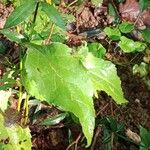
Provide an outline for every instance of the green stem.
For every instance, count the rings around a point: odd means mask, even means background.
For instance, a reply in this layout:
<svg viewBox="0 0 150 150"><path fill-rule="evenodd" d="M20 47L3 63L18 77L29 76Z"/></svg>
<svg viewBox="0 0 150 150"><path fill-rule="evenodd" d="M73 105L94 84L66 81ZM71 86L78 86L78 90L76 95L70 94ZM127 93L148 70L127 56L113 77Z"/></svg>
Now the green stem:
<svg viewBox="0 0 150 150"><path fill-rule="evenodd" d="M38 1L35 9L35 11L33 21L33 23L35 23L38 11L39 6L39 2Z"/></svg>
<svg viewBox="0 0 150 150"><path fill-rule="evenodd" d="M19 94L18 107L17 109L19 113L21 107L22 97L23 93L22 92L22 85L20 81L19 84ZM22 66L23 66L22 62L22 58L21 57L22 57L21 50L20 51L20 56L19 55L20 59L20 79L21 81L22 71Z"/></svg>
<svg viewBox="0 0 150 150"><path fill-rule="evenodd" d="M24 125L26 125L28 120L29 108L28 107L30 95L28 94L27 94L25 102L25 111L26 109L25 114L25 118Z"/></svg>
<svg viewBox="0 0 150 150"><path fill-rule="evenodd" d="M45 42L46 45L50 43L50 41L54 28L55 24L54 26L54 23L52 23L48 37L46 41Z"/></svg>

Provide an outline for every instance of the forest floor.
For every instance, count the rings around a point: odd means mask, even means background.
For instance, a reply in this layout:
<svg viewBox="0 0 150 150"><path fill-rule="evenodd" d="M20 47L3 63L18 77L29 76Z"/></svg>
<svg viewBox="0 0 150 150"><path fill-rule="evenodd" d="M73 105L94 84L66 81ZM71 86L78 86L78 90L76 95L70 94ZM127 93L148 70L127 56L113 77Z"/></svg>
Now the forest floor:
<svg viewBox="0 0 150 150"><path fill-rule="evenodd" d="M119 123L125 124L125 128L123 132L123 135L132 140L137 140L132 137L133 133L139 135L139 126L145 127L145 128L150 131L150 89L139 75L133 75L132 69L134 64L139 64L143 61L143 57L145 57L145 53L142 52L138 53L132 53L126 54L122 52L115 50L115 42L109 45L107 40L103 34L99 35L95 34L91 36L86 36L82 34L87 31L112 25L111 18L109 18L107 13L108 9L107 1L103 3L103 7L96 7L89 3L83 3L78 10L74 5L66 9L65 6L61 6L59 10L63 13L69 13L73 14L76 18L76 22L73 22L68 25L68 34L70 37L66 43L70 46L76 46L80 45L83 40L89 41L95 41L99 42L103 44L107 51L106 55L106 59L112 61L117 67L117 71L119 76L121 80L123 90L125 98L129 101L127 105L123 106L118 105L104 92L99 92L98 98L94 98L95 109L97 115L96 120L111 116ZM102 126L96 126L93 141L90 148L84 148L85 144L83 135L81 131L81 127L79 125L72 122L68 123L64 121L56 125L52 126L41 126L37 124L30 125L31 132L32 138L33 149L38 150L61 150L70 149L70 142L68 139L68 134L71 130L73 137L74 144L71 149L76 149L104 150L103 137L104 131ZM15 43L11 42L2 35L0 35L0 41L5 45L7 49L5 55L12 63L17 63L19 54L18 53L18 47ZM127 140L121 139L115 139L112 135L111 148L114 150L137 150L140 148L135 144ZM0 28L2 28L8 15L13 9L12 5L5 5L0 4ZM43 110L39 118L44 118L48 115L49 116L54 116L60 112L57 108L50 106L43 102ZM0 56L0 77L5 71L5 66L3 63L4 56ZM114 4L117 8L119 15L119 6ZM66 1L66 3L71 3L71 1ZM130 17L128 20L130 21Z"/></svg>

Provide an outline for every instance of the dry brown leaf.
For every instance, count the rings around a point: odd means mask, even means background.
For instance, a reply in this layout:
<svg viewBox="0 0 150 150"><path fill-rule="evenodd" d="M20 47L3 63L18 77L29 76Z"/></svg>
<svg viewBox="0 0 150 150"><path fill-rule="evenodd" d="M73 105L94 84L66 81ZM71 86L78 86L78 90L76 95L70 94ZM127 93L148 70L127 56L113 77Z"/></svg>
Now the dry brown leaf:
<svg viewBox="0 0 150 150"><path fill-rule="evenodd" d="M140 144L141 140L140 136L136 133L132 131L129 129L127 129L126 132L127 137L134 141L134 142L138 144L139 142Z"/></svg>
<svg viewBox="0 0 150 150"><path fill-rule="evenodd" d="M139 3L137 0L126 0L126 2L119 5L119 11L121 15L122 20L125 21L126 21L130 22L135 23L138 28L144 28L149 25L150 25L150 8L146 9L144 12L140 12L140 8Z"/></svg>

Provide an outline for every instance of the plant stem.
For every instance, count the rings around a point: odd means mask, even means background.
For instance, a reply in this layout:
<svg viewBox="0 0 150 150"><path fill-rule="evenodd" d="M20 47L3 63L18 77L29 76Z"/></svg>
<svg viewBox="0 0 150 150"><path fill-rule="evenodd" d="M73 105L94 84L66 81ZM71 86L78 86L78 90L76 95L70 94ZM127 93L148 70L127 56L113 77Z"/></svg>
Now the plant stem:
<svg viewBox="0 0 150 150"><path fill-rule="evenodd" d="M54 27L54 23L53 22L50 28L50 31L48 37L45 41L44 44L46 45L50 43L50 41L53 31Z"/></svg>
<svg viewBox="0 0 150 150"><path fill-rule="evenodd" d="M67 7L70 7L75 4L78 0L74 0L74 1L70 3Z"/></svg>
<svg viewBox="0 0 150 150"><path fill-rule="evenodd" d="M22 99L22 94L23 96L22 91L22 85L20 81L19 84L19 96L18 105L17 109L19 113L21 105ZM20 48L20 55L19 53L20 63L20 78L21 80L22 72L22 66L23 68L22 59L22 53Z"/></svg>
<svg viewBox="0 0 150 150"><path fill-rule="evenodd" d="M19 90L19 94L18 107L17 109L19 113L20 109L22 100L22 85L20 85Z"/></svg>
<svg viewBox="0 0 150 150"><path fill-rule="evenodd" d="M27 124L29 111L28 104L30 96L28 93L25 100L25 118L24 125L26 125Z"/></svg>
<svg viewBox="0 0 150 150"><path fill-rule="evenodd" d="M35 11L33 21L33 23L35 23L38 11L39 6L39 2L38 1L35 9Z"/></svg>

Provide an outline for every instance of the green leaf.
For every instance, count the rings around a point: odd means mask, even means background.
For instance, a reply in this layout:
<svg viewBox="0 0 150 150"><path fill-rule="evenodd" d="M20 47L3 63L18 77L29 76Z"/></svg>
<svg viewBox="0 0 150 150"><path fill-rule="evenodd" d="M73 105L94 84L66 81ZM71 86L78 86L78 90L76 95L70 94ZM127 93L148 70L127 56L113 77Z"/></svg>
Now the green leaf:
<svg viewBox="0 0 150 150"><path fill-rule="evenodd" d="M9 127L5 127L4 124L4 118L1 113L0 116L0 143L2 148L8 150L20 150L24 149L27 150L31 150L31 145L32 147L31 141L31 137L29 128L23 128L18 125L12 125Z"/></svg>
<svg viewBox="0 0 150 150"><path fill-rule="evenodd" d="M107 150L111 150L111 135L109 131L106 127L104 127L103 132L103 139L104 149Z"/></svg>
<svg viewBox="0 0 150 150"><path fill-rule="evenodd" d="M117 0L118 3L122 3L126 0Z"/></svg>
<svg viewBox="0 0 150 150"><path fill-rule="evenodd" d="M7 109L8 103L8 101L11 95L11 91L6 91L0 90L0 110L4 111L3 112Z"/></svg>
<svg viewBox="0 0 150 150"><path fill-rule="evenodd" d="M109 38L116 41L117 40L119 40L121 36L121 34L118 28L114 28L106 27L104 30L104 31Z"/></svg>
<svg viewBox="0 0 150 150"><path fill-rule="evenodd" d="M71 55L71 49L65 45L60 43L52 43L51 45L47 46L32 45L28 45L29 49L28 49L26 58L24 66L25 68L23 75L23 81L27 91L33 96L41 100L45 100L52 104L58 106L65 111L71 112L77 117L78 117L80 122L82 126L83 132L87 140L87 146L89 146L91 142L93 134L95 123L95 114L92 97L93 95L93 86L91 81L88 76L88 74L78 59L78 58Z"/></svg>
<svg viewBox="0 0 150 150"><path fill-rule="evenodd" d="M92 42L94 43L90 43L88 44L89 52L90 52L96 57L100 58L104 58L106 51L106 50L100 43Z"/></svg>
<svg viewBox="0 0 150 150"><path fill-rule="evenodd" d="M64 43L65 41L65 36L60 34L59 31L58 33L52 34L51 39L52 42L57 42Z"/></svg>
<svg viewBox="0 0 150 150"><path fill-rule="evenodd" d="M144 50L145 50L146 46L144 43L140 42L134 42L134 41L130 39L125 37L126 36L123 36L119 39L122 41L119 41L118 45L123 51L124 52L126 53L135 52L137 51L140 52Z"/></svg>
<svg viewBox="0 0 150 150"><path fill-rule="evenodd" d="M141 150L148 150L150 147L150 132L148 132L145 128L141 127L140 130L141 141L140 146L141 144L140 149Z"/></svg>
<svg viewBox="0 0 150 150"><path fill-rule="evenodd" d="M54 6L49 4L45 2L43 2L41 3L42 9L47 15L53 23L60 27L60 28L65 29L65 24L60 14Z"/></svg>
<svg viewBox="0 0 150 150"><path fill-rule="evenodd" d="M144 77L148 75L149 69L148 68L148 64L147 64L143 62L140 63L142 64L137 65L139 64L135 64L133 67L133 74L136 75L134 74L138 74L141 76L139 77Z"/></svg>
<svg viewBox="0 0 150 150"><path fill-rule="evenodd" d="M36 4L36 2L34 1L29 1L31 2L27 2L20 6L16 8L8 18L6 21L6 23L4 27L5 28L10 28L19 24L24 21L31 15L35 8Z"/></svg>
<svg viewBox="0 0 150 150"><path fill-rule="evenodd" d="M94 4L96 6L101 5L103 1L104 0L91 0L92 4Z"/></svg>
<svg viewBox="0 0 150 150"><path fill-rule="evenodd" d="M57 115L53 117L45 119L41 124L44 125L55 125L59 123L63 120L65 119L68 114L69 113L64 113Z"/></svg>
<svg viewBox="0 0 150 150"><path fill-rule="evenodd" d="M32 2L36 0L26 0L27 1L23 0L13 0L13 4L16 8L17 7L25 3L30 3L32 1Z"/></svg>
<svg viewBox="0 0 150 150"><path fill-rule="evenodd" d="M29 28L29 32L31 29L31 37L32 35L32 31L34 28L34 32L40 33L41 34L43 32L47 32L47 34L49 34L49 30L51 26L49 19L49 18L46 14L46 13L42 11L42 8L39 4L38 10L38 14L37 14L35 23L33 25L33 29L31 28Z"/></svg>
<svg viewBox="0 0 150 150"><path fill-rule="evenodd" d="M114 22L115 22L119 21L119 17L116 10L112 4L110 2L108 5L108 11L109 15L113 17L114 18Z"/></svg>
<svg viewBox="0 0 150 150"><path fill-rule="evenodd" d="M121 82L118 76L117 77L117 72L115 66L115 65L108 61L103 60L95 57L91 54L89 53L85 60L82 60L84 66L88 71L89 75L92 80L94 86L95 92L96 90L100 90L104 91L114 99L117 104L119 104L126 103L127 101L124 97L121 87Z"/></svg>
<svg viewBox="0 0 150 150"><path fill-rule="evenodd" d="M141 11L143 11L149 7L150 7L150 0L139 0L140 7Z"/></svg>
<svg viewBox="0 0 150 150"><path fill-rule="evenodd" d="M0 54L4 54L6 50L6 48L4 44L0 41Z"/></svg>
<svg viewBox="0 0 150 150"><path fill-rule="evenodd" d="M7 29L4 29L0 31L0 33L1 33L7 37L8 39L17 43L21 43L24 39L25 41L25 37L23 35L16 32L13 32Z"/></svg>
<svg viewBox="0 0 150 150"><path fill-rule="evenodd" d="M120 24L119 27L120 31L123 33L129 33L134 29L134 25L130 23L126 22L124 22Z"/></svg>
<svg viewBox="0 0 150 150"><path fill-rule="evenodd" d="M146 42L150 43L150 27L148 28L147 26L147 28L141 31L144 39L145 39Z"/></svg>

